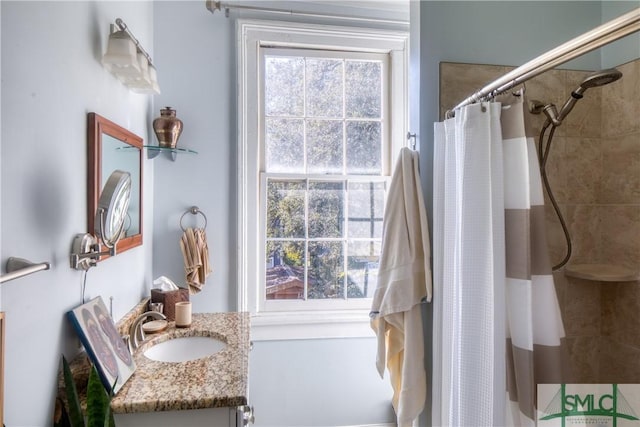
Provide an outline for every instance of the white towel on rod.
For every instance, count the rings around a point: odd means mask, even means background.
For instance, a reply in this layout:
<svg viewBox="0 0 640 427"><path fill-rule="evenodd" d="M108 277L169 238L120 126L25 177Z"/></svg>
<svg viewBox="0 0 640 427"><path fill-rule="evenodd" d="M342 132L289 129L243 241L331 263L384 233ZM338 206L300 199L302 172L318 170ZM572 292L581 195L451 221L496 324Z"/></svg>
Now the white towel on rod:
<svg viewBox="0 0 640 427"><path fill-rule="evenodd" d="M383 377L386 363L394 393L392 402L397 418L397 427L410 427L423 409L426 397L426 374L424 368L424 341L421 312L421 301L431 301L432 289L430 263L430 245L426 212L420 182L418 153L407 148L402 148L389 188L386 205L377 288L374 294L371 315L371 326L377 335L378 345L376 364L379 374Z"/></svg>

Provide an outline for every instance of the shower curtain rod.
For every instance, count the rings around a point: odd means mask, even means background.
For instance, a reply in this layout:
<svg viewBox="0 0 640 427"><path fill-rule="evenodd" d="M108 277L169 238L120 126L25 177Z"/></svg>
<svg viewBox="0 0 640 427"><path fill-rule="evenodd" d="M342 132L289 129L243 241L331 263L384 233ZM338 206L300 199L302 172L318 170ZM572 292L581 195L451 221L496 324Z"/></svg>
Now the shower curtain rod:
<svg viewBox="0 0 640 427"><path fill-rule="evenodd" d="M277 14L294 15L318 18L328 18L352 21L373 22L388 24L403 25L409 25L408 21L377 18L370 18L335 14L308 12L298 11L287 9L275 8L236 4L213 0L206 0L206 8L213 14L217 10L225 10L225 16L229 16L228 14L230 9L234 9L254 11L264 12Z"/></svg>
<svg viewBox="0 0 640 427"><path fill-rule="evenodd" d="M457 109L470 104L491 99L496 96L546 71L607 44L633 33L640 31L640 7L608 22L549 51L518 67L480 89L450 110L446 112L446 117L452 117Z"/></svg>

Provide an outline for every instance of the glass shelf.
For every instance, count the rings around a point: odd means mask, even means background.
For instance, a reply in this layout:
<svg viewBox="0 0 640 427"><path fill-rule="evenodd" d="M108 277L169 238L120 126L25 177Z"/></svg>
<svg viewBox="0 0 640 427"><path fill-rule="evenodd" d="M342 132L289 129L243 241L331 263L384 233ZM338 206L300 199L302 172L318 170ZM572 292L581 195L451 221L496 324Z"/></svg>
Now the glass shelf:
<svg viewBox="0 0 640 427"><path fill-rule="evenodd" d="M195 151L190 149L182 148L172 148L162 147L155 145L143 145L143 148L147 148L147 157L150 159L157 157L159 154L164 153L174 162L178 154L199 154ZM138 147L119 147L115 150L127 151L138 150Z"/></svg>
<svg viewBox="0 0 640 427"><path fill-rule="evenodd" d="M195 151L190 149L182 148L174 148L162 147L154 145L144 145L143 147L147 149L147 155L149 159L156 158L159 154L164 153L173 160L175 160L178 154L199 154Z"/></svg>

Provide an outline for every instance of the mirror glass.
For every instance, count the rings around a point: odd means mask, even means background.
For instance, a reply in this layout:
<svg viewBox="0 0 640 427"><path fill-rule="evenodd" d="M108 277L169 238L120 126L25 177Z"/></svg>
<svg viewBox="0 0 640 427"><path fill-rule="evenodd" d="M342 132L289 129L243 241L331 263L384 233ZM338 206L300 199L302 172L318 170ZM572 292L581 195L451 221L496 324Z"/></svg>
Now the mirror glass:
<svg viewBox="0 0 640 427"><path fill-rule="evenodd" d="M131 195L122 235L116 246L116 254L142 244L142 155L143 139L124 128L95 113L88 113L88 168L89 172L88 183L88 217L89 233L95 234L95 217L101 192L108 179L115 170L121 170L129 173L131 177Z"/></svg>
<svg viewBox="0 0 640 427"><path fill-rule="evenodd" d="M106 182L99 201L98 210L94 222L98 222L98 226L94 229L95 233L101 235L101 239L106 246L113 247L121 237L125 237L125 228L131 192L131 180L129 172L125 172L120 170L115 170L111 175Z"/></svg>

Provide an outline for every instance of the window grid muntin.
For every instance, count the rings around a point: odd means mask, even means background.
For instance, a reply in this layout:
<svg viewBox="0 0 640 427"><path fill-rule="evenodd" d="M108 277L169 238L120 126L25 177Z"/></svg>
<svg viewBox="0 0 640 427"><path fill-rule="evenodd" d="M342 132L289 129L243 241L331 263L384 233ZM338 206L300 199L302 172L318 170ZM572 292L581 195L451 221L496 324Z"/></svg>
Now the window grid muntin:
<svg viewBox="0 0 640 427"><path fill-rule="evenodd" d="M265 118L278 118L301 119L303 123L303 170L308 173L308 143L307 138L308 132L307 125L310 120L341 120L343 125L342 140L342 173L346 174L347 165L346 122L367 121L380 122L380 175L386 175L390 170L389 147L388 108L389 74L388 70L389 64L389 55L385 54L365 52L336 51L307 49L291 47L285 48L264 47L260 49L261 54L262 74L260 80L261 89L260 116L261 140L265 142ZM381 68L380 77L380 118L362 118L347 117L346 110L346 67L343 67L342 83L342 118L307 115L307 93L306 86L307 82L306 57L333 59L342 59L345 64L349 60L360 62L379 62ZM303 117L289 116L267 115L264 106L266 71L265 62L267 57L303 58ZM263 152L261 159L261 171L269 172L267 168L265 152L267 148L261 143Z"/></svg>
<svg viewBox="0 0 640 427"><path fill-rule="evenodd" d="M348 298L349 242L365 242L373 245L377 243L381 244L381 238L349 237L349 222L350 218L349 207L349 183L384 183L385 199L389 181L389 177L354 175L317 175L295 174L269 173L262 172L260 177L266 191L261 191L262 197L261 204L264 210L263 217L267 219L268 197L268 189L269 181L280 182L305 182L304 205L304 238L296 237L267 237L267 225L265 224L261 233L263 243L261 247L266 250L268 242L304 242L304 294L302 299L296 299L292 301L335 301L339 298L308 299L309 273L309 242L341 242L343 249L342 257L343 267L343 296L339 300L364 300L369 298L365 295L360 298ZM309 182L343 182L343 205L342 226L343 230L342 237L309 237ZM266 263L263 264L264 272L261 276L265 294L265 301L289 301L291 300L274 299L266 300ZM371 222L376 222L375 214L372 210ZM384 200L382 205L384 217ZM371 204L369 209L374 209Z"/></svg>
<svg viewBox="0 0 640 427"><path fill-rule="evenodd" d="M343 60L342 87L342 118L311 116L307 114L307 84L306 59L304 62L303 79L303 117L270 115L264 114L264 101L260 103L260 130L261 140L265 142L265 118L278 118L301 119L303 124L303 170L307 172L309 167L308 144L308 126L309 120L340 120L342 124L342 168L343 174L305 174L265 172L266 161L263 150L260 157L261 173L274 177L288 178L297 180L303 177L307 183L307 190L305 194L305 232L307 236L305 243L305 251L306 263L304 271L305 293L305 301L308 301L308 258L310 241L328 241L337 240L342 243L343 251L343 301L348 300L349 242L367 241L370 245L381 244L381 239L349 238L349 231L348 196L347 194L349 182L383 182L388 183L391 166L389 157L391 145L388 122L389 118L388 104L389 78L388 70L389 64L389 54L382 54L343 52L331 52L321 51L322 55L332 54L332 56L350 58L354 55L363 55L354 60L364 62L363 57L377 57L370 62L380 62L380 113L378 118L368 117L347 117L346 106L346 60ZM308 215L308 181L313 180L328 181L329 177L344 181L344 198L343 237L339 239L332 238L316 239L308 239L309 224ZM347 127L350 122L374 122L380 124L380 150L378 154L380 160L379 173L374 175L363 173L359 175L347 175L348 160L347 155ZM270 305L275 302L283 303L282 307L289 302L299 302L303 300L268 300L263 299L261 305ZM262 246L263 250L267 241L265 224L261 232ZM312 300L317 303L328 302L336 302L334 298ZM265 275L262 274L262 293L265 297ZM264 81L261 77L261 92L264 100ZM290 53L284 56L297 57L300 55L292 55L290 51L298 49L284 49ZM299 50L304 51L306 55L316 53L315 51ZM356 298L356 301L369 300L365 294L364 298ZM266 197L260 202L266 209ZM384 188L384 200L386 195L387 184ZM269 55L262 52L264 65L264 57ZM269 241L276 241L276 238L270 238ZM372 180L372 178L382 178L379 180ZM264 144L260 145L265 150ZM265 195L266 191L259 194ZM265 179L260 182L265 183Z"/></svg>

